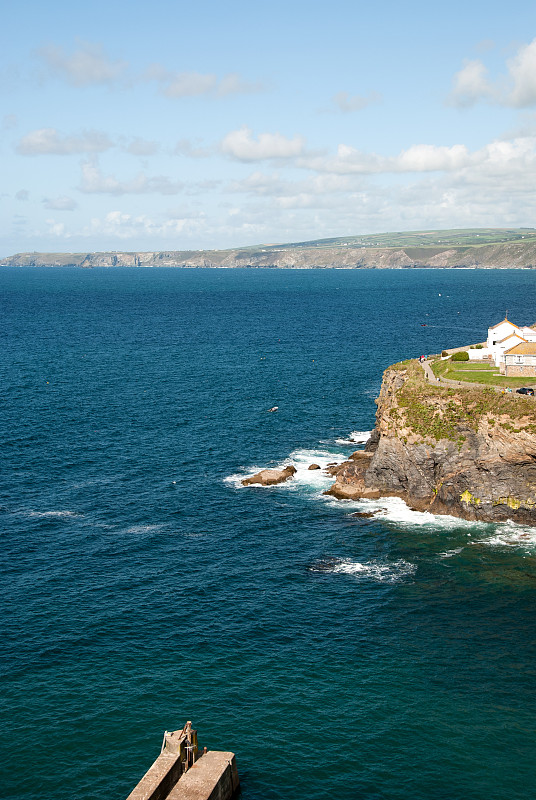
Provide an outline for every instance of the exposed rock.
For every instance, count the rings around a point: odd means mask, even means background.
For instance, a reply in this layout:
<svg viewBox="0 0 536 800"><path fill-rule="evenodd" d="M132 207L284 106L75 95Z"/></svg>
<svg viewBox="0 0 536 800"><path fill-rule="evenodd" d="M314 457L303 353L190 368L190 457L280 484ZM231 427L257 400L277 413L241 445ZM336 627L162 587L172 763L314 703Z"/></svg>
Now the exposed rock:
<svg viewBox="0 0 536 800"><path fill-rule="evenodd" d="M353 500L368 499L379 499L382 495L380 490L367 487L361 482L349 482L343 483L338 481L323 494L332 496L338 499L349 499Z"/></svg>
<svg viewBox="0 0 536 800"><path fill-rule="evenodd" d="M339 499L361 499L362 497L375 498L380 496L379 492L366 486L364 480L366 471L370 463L370 459L349 460L328 471L332 475L336 476L336 481L334 485L323 494L334 496ZM370 491L375 492L370 495Z"/></svg>
<svg viewBox="0 0 536 800"><path fill-rule="evenodd" d="M317 470L321 469L320 465L313 463L308 468L308 470Z"/></svg>
<svg viewBox="0 0 536 800"><path fill-rule="evenodd" d="M351 517L369 519L369 518L373 518L376 514L378 512L356 512L350 515Z"/></svg>
<svg viewBox="0 0 536 800"><path fill-rule="evenodd" d="M279 484L291 478L297 471L295 467L290 464L282 469L264 469L251 476L241 481L244 486L258 484L266 486Z"/></svg>
<svg viewBox="0 0 536 800"><path fill-rule="evenodd" d="M352 462L346 461L340 463L328 464L324 471L330 475L335 476L347 465Z"/></svg>
<svg viewBox="0 0 536 800"><path fill-rule="evenodd" d="M471 520L496 521L508 519L536 526L536 399L499 393L491 389L469 387L449 388L425 383L422 370L416 361L394 365L385 372L378 404L376 428L367 446L373 441L375 449L369 462L350 460L337 472L335 483L328 492L332 496L351 499L368 496L401 496L413 509L441 514L450 514Z"/></svg>
<svg viewBox="0 0 536 800"><path fill-rule="evenodd" d="M379 441L379 431L375 428L372 432L370 437L368 441L366 442L365 447L365 452L369 452L373 454L377 448Z"/></svg>
<svg viewBox="0 0 536 800"><path fill-rule="evenodd" d="M362 459L369 459L373 456L372 452L362 450L360 451L356 451L349 456L349 460L353 460L356 461Z"/></svg>

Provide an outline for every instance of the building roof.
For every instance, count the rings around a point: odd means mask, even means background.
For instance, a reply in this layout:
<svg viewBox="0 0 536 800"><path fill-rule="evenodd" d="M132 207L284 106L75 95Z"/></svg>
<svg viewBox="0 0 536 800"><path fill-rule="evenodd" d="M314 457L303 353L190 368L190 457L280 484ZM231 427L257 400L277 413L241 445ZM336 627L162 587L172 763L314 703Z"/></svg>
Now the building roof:
<svg viewBox="0 0 536 800"><path fill-rule="evenodd" d="M504 342L513 337L516 337L523 340L523 341L527 341L519 334L514 332L511 332L505 337L501 340L499 340L498 344L500 344Z"/></svg>
<svg viewBox="0 0 536 800"><path fill-rule="evenodd" d="M505 317L504 320L503 320L495 325L490 327L489 330L493 330L497 328L505 323L507 323L515 328L520 329L520 328Z"/></svg>
<svg viewBox="0 0 536 800"><path fill-rule="evenodd" d="M516 345L510 349L505 352L505 355L536 355L536 342L523 342Z"/></svg>

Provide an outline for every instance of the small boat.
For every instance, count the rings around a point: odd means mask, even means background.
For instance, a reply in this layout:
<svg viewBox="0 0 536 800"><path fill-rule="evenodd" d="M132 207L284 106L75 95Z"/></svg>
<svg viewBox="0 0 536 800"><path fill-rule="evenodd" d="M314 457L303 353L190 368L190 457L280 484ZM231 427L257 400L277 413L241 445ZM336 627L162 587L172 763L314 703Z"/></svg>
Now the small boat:
<svg viewBox="0 0 536 800"><path fill-rule="evenodd" d="M274 406L269 409L268 410L269 414L271 412L274 412L278 410L278 406Z"/></svg>

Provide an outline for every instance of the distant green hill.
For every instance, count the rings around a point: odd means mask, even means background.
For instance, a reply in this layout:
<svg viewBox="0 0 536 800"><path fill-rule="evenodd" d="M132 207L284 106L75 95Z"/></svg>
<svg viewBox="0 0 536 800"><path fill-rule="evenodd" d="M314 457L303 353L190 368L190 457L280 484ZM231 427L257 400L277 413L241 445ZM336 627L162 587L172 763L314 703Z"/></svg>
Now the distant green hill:
<svg viewBox="0 0 536 800"><path fill-rule="evenodd" d="M399 247L418 246L422 247L453 246L474 246L495 243L518 241L536 236L536 228L511 229L507 228L475 228L473 229L458 229L400 232L391 232L358 236L350 236L308 241L282 245L286 248L335 247L349 246L354 247ZM281 245L264 245L268 247L280 247Z"/></svg>
<svg viewBox="0 0 536 800"><path fill-rule="evenodd" d="M261 268L344 268L348 269L389 268L536 268L536 228L513 229L507 228L491 229L460 229L386 233L332 238L285 244L266 244L225 250L137 252L51 253L20 253L0 260L0 266L75 266L84 268L101 267L209 267L232 268L242 267Z"/></svg>

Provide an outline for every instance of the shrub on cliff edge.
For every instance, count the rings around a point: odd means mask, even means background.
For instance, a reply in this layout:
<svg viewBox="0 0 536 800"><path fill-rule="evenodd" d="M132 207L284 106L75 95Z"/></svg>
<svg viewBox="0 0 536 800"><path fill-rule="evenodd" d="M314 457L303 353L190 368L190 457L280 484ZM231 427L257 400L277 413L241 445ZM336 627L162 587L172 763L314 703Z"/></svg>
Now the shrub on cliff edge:
<svg viewBox="0 0 536 800"><path fill-rule="evenodd" d="M469 361L469 353L466 351L459 351L461 352L457 352L452 355L450 360L454 362L458 362Z"/></svg>

